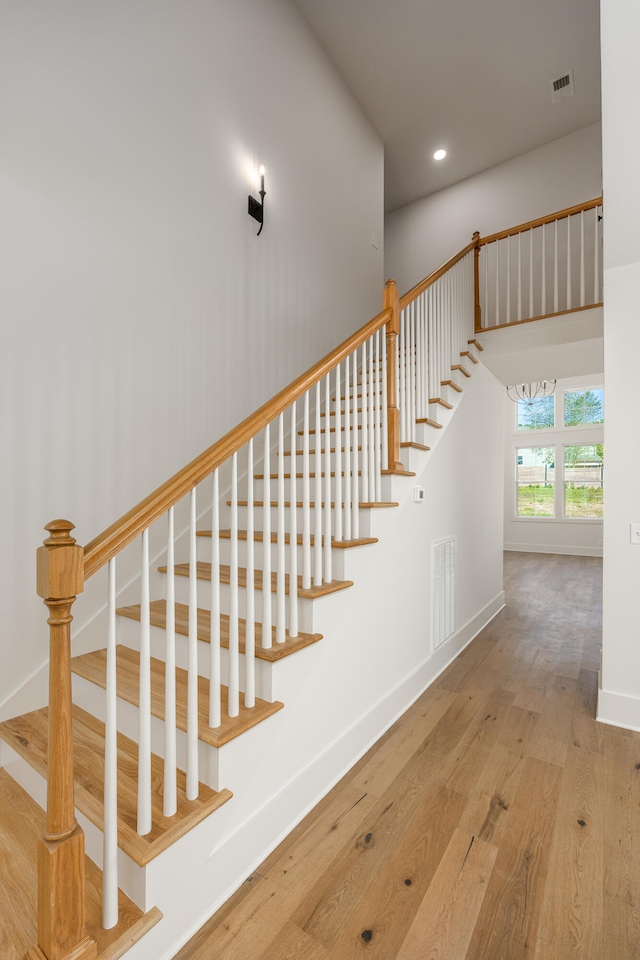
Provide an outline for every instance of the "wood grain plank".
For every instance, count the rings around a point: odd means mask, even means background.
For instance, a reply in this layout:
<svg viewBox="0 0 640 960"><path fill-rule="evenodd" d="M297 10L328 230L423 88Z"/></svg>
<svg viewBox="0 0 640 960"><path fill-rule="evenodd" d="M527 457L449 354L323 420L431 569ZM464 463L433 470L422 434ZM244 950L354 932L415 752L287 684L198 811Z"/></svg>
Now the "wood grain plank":
<svg viewBox="0 0 640 960"><path fill-rule="evenodd" d="M466 960L495 960L509 943L509 960L523 960L528 956L530 944L537 934L547 873L550 850L550 841L555 822L561 772L558 767L535 759L527 759L521 784L510 812L506 830L500 846L489 885L479 913L475 933L466 956Z"/></svg>
<svg viewBox="0 0 640 960"><path fill-rule="evenodd" d="M397 956L397 960L414 960L418 957L428 960L439 960L443 957L464 957L473 933L474 927L485 896L498 851L496 847L456 829L427 892L417 912L412 925Z"/></svg>
<svg viewBox="0 0 640 960"><path fill-rule="evenodd" d="M579 748L569 747L559 798L559 808L554 830L546 893L538 938L546 944L546 955L552 960L575 956L596 958L604 956L603 931L603 837L605 827L604 790L604 757L591 756Z"/></svg>
<svg viewBox="0 0 640 960"><path fill-rule="evenodd" d="M448 789L434 784L427 792L416 814L408 823L404 833L383 871L377 872L364 899L359 903L340 933L330 954L331 960L353 960L365 954L371 960L382 960L396 956L450 841L464 803L464 798ZM371 936L363 939L363 931L369 931Z"/></svg>

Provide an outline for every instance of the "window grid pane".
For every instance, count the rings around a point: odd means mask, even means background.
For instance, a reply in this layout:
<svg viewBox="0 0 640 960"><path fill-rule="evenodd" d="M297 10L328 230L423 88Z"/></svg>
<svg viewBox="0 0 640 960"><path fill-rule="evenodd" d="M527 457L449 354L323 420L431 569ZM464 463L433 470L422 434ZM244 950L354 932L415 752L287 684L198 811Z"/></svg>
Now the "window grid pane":
<svg viewBox="0 0 640 960"><path fill-rule="evenodd" d="M584 424L600 424L604 422L604 390L600 388L591 390L575 391L568 391L564 393L564 406L563 419L565 427L578 426Z"/></svg>
<svg viewBox="0 0 640 960"><path fill-rule="evenodd" d="M555 447L533 447L531 448L518 448L516 452L517 500L517 517L555 517L554 499L555 483Z"/></svg>
<svg viewBox="0 0 640 960"><path fill-rule="evenodd" d="M517 427L518 431L543 429L550 429L554 428L555 420L555 406L554 402L555 398L552 396L542 397L530 404L518 400L517 407Z"/></svg>
<svg viewBox="0 0 640 960"><path fill-rule="evenodd" d="M604 450L603 444L565 446L564 454L564 513L567 518L603 518Z"/></svg>

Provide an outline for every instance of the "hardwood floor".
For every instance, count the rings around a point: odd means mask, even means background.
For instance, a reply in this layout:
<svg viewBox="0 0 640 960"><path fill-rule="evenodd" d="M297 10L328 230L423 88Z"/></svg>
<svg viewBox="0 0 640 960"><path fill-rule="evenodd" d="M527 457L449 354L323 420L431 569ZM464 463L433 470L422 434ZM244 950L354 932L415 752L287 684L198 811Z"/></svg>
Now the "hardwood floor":
<svg viewBox="0 0 640 960"><path fill-rule="evenodd" d="M178 960L430 960L636 960L640 955L640 735L594 721L600 652L601 610L601 561L594 558L509 553L505 555L506 607L176 956Z"/></svg>

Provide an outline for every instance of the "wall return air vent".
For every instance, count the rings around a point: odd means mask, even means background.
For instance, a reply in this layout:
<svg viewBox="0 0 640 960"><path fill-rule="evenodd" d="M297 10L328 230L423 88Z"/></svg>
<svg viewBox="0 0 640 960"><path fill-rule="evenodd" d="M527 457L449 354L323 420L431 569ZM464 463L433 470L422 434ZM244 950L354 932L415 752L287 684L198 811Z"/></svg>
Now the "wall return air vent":
<svg viewBox="0 0 640 960"><path fill-rule="evenodd" d="M564 74L554 79L550 80L552 102L556 103L574 95L573 71L571 70Z"/></svg>

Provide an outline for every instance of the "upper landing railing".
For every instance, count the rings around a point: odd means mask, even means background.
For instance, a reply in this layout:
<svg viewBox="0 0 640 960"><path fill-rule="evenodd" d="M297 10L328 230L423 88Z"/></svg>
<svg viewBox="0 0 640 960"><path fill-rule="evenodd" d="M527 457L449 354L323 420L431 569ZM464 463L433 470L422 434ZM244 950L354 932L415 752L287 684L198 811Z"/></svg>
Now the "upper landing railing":
<svg viewBox="0 0 640 960"><path fill-rule="evenodd" d="M478 332L573 312L602 304L602 196L586 203L574 206L513 228L477 240L476 303L475 331Z"/></svg>

